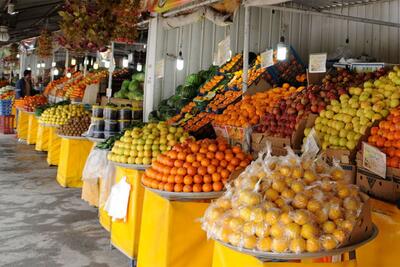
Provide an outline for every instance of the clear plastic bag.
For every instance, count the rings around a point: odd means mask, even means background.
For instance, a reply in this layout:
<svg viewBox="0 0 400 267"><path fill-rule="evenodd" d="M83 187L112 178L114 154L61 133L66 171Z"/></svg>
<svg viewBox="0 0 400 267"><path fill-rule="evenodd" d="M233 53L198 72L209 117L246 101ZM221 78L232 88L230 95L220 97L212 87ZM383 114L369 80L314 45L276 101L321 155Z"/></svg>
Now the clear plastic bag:
<svg viewBox="0 0 400 267"><path fill-rule="evenodd" d="M107 156L108 151L104 150L94 149L92 149L86 161L82 174L82 178L83 180L96 179L100 178L104 172L105 169L108 163Z"/></svg>

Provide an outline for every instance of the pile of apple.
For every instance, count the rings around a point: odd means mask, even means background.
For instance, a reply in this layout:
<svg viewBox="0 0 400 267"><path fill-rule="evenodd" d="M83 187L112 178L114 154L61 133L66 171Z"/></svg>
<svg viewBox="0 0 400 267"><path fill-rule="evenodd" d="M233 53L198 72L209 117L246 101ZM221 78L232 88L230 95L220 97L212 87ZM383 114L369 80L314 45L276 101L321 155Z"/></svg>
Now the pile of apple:
<svg viewBox="0 0 400 267"><path fill-rule="evenodd" d="M312 156L300 157L292 153L285 157L276 157L268 156L263 160L256 160L234 181L233 185L224 196L212 203L207 210L202 220L202 227L207 233L212 238L237 247L264 252L290 253L315 252L334 249L346 243L358 220L358 217L363 206L363 201L357 186L345 183L343 170L337 167L330 167L324 162Z"/></svg>
<svg viewBox="0 0 400 267"><path fill-rule="evenodd" d="M317 135L321 142L323 149L330 148L342 148L351 150L355 149L360 139L372 125L376 121L386 117L389 113L389 110L396 107L400 104L400 88L396 83L399 76L394 71L385 76L382 76L378 79L364 82L363 87L349 87L349 94L345 94L341 95L339 100L333 100L315 121L315 128ZM310 129L307 129L306 135Z"/></svg>
<svg viewBox="0 0 400 267"><path fill-rule="evenodd" d="M160 153L168 151L175 145L186 140L191 138L187 132L184 132L183 128L179 127L168 126L165 122L161 122L157 123L149 123L142 128L136 127L131 130L126 130L124 134L119 140L115 142L111 152L108 155L108 159L115 162L128 164L149 165Z"/></svg>

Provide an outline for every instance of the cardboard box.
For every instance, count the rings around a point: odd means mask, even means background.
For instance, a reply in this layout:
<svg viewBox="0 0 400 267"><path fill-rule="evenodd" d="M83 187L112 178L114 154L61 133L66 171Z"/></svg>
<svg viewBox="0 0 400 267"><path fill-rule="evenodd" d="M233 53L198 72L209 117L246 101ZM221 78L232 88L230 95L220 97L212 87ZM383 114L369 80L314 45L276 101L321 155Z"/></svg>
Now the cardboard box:
<svg viewBox="0 0 400 267"><path fill-rule="evenodd" d="M393 170L389 171L389 167L386 178L383 178L369 171L361 166L357 166L357 171L356 184L360 187L361 191L371 196L384 200L391 202L395 202L400 198L399 191L395 192L395 188L397 188L398 183L393 182L393 178L392 175L394 175ZM395 176L395 180L399 178L398 176ZM399 172L399 170L396 171Z"/></svg>
<svg viewBox="0 0 400 267"><path fill-rule="evenodd" d="M290 146L295 152L300 151L303 143L304 136L304 132L305 128L311 128L314 126L315 120L318 116L315 114L311 114L306 118L302 119L297 125L295 130L290 138L285 138L269 136L263 133L252 133L251 138L251 145L253 153L257 153L263 149L264 149L266 143L269 142L272 144L273 155L281 156L282 155L286 155L286 151L285 147Z"/></svg>
<svg viewBox="0 0 400 267"><path fill-rule="evenodd" d="M357 165L347 164L340 164L340 165L344 171L345 178L347 182L352 184L356 184L356 183Z"/></svg>

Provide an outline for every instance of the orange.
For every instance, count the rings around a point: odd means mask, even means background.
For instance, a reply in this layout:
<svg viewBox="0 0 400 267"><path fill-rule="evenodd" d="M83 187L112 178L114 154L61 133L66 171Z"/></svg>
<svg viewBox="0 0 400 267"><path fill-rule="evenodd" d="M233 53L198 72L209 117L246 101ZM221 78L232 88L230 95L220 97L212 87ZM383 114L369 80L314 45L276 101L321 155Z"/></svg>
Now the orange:
<svg viewBox="0 0 400 267"><path fill-rule="evenodd" d="M191 163L195 162L196 158L195 154L189 154L187 155L185 160L190 163Z"/></svg>
<svg viewBox="0 0 400 267"><path fill-rule="evenodd" d="M202 191L207 192L209 192L213 190L213 186L211 184L207 183L205 184L203 184L202 189Z"/></svg>
<svg viewBox="0 0 400 267"><path fill-rule="evenodd" d="M192 143L189 145L192 152L192 153L196 153L200 150L200 146L196 143Z"/></svg>
<svg viewBox="0 0 400 267"><path fill-rule="evenodd" d="M218 181L219 182L214 182L212 185L213 190L217 192L221 191L223 189L223 185L222 183Z"/></svg>
<svg viewBox="0 0 400 267"><path fill-rule="evenodd" d="M183 188L183 192L192 192L193 189L191 185L186 184Z"/></svg>
<svg viewBox="0 0 400 267"><path fill-rule="evenodd" d="M193 176L193 182L196 184L201 184L203 181L203 177L200 175L197 174Z"/></svg>
<svg viewBox="0 0 400 267"><path fill-rule="evenodd" d="M200 166L197 171L199 175L205 176L203 175L207 174L207 168L203 166Z"/></svg>
<svg viewBox="0 0 400 267"><path fill-rule="evenodd" d="M195 167L191 166L188 168L187 169L187 174L192 176L196 174L197 173L197 169Z"/></svg>
<svg viewBox="0 0 400 267"><path fill-rule="evenodd" d="M209 159L203 159L201 162L201 166L207 167L208 166L212 163L211 162Z"/></svg>
<svg viewBox="0 0 400 267"><path fill-rule="evenodd" d="M175 184L174 187L174 192L182 192L183 190L183 185L181 184Z"/></svg>
<svg viewBox="0 0 400 267"><path fill-rule="evenodd" d="M221 176L218 172L216 172L212 174L212 178L213 182L219 182L220 181L222 177Z"/></svg>
<svg viewBox="0 0 400 267"><path fill-rule="evenodd" d="M192 166L192 164L188 162L184 162L183 167L183 168L187 169Z"/></svg>
<svg viewBox="0 0 400 267"><path fill-rule="evenodd" d="M177 174L178 175L186 176L185 175L187 174L187 170L184 168L182 167L178 169Z"/></svg>
<svg viewBox="0 0 400 267"><path fill-rule="evenodd" d="M220 165L220 161L217 159L213 158L211 161L211 164L217 167Z"/></svg>
<svg viewBox="0 0 400 267"><path fill-rule="evenodd" d="M225 167L229 166L228 165L228 162L225 160L221 160L220 162L220 166Z"/></svg>
<svg viewBox="0 0 400 267"><path fill-rule="evenodd" d="M164 190L164 187L165 183L161 182L158 184L158 190Z"/></svg>
<svg viewBox="0 0 400 267"><path fill-rule="evenodd" d="M212 152L216 152L218 150L218 146L215 144L211 144L208 146L208 150Z"/></svg>
<svg viewBox="0 0 400 267"><path fill-rule="evenodd" d="M220 161L221 161L225 158L225 154L223 152L219 151L218 150L215 154L215 158Z"/></svg>
<svg viewBox="0 0 400 267"><path fill-rule="evenodd" d="M234 158L230 161L230 164L236 167L237 165L238 167L241 161L237 158L236 157Z"/></svg>
<svg viewBox="0 0 400 267"><path fill-rule="evenodd" d="M166 183L164 186L164 190L167 191L172 192L174 189L174 184L172 183Z"/></svg>
<svg viewBox="0 0 400 267"><path fill-rule="evenodd" d="M229 162L234 158L234 155L231 153L225 153L225 160Z"/></svg>
<svg viewBox="0 0 400 267"><path fill-rule="evenodd" d="M203 182L206 183L211 183L212 181L212 176L208 174L207 174L203 176Z"/></svg>
<svg viewBox="0 0 400 267"><path fill-rule="evenodd" d="M227 170L230 172L233 172L236 168L236 166L230 164L227 166Z"/></svg>
<svg viewBox="0 0 400 267"><path fill-rule="evenodd" d="M184 162L181 160L175 160L174 165L174 166L178 168L182 167Z"/></svg>
<svg viewBox="0 0 400 267"><path fill-rule="evenodd" d="M202 192L202 185L200 184L194 184L192 190L193 188L193 192Z"/></svg>
<svg viewBox="0 0 400 267"><path fill-rule="evenodd" d="M216 172L217 169L216 168L214 165L208 165L207 169L207 173L211 174L211 175Z"/></svg>
<svg viewBox="0 0 400 267"><path fill-rule="evenodd" d="M192 166L195 168L197 168L201 166L201 163L197 161L196 161L192 163Z"/></svg>
<svg viewBox="0 0 400 267"><path fill-rule="evenodd" d="M216 155L212 152L207 152L206 157L209 159L213 159L215 156Z"/></svg>
<svg viewBox="0 0 400 267"><path fill-rule="evenodd" d="M182 184L184 180L182 179L184 179L183 176L179 175L176 175L174 178L174 182L177 184Z"/></svg>
<svg viewBox="0 0 400 267"><path fill-rule="evenodd" d="M173 150L169 150L171 151L167 152L167 155L172 159L177 159L177 152Z"/></svg>
<svg viewBox="0 0 400 267"><path fill-rule="evenodd" d="M193 183L193 179L192 176L186 175L183 180L183 181L185 185L189 185Z"/></svg>

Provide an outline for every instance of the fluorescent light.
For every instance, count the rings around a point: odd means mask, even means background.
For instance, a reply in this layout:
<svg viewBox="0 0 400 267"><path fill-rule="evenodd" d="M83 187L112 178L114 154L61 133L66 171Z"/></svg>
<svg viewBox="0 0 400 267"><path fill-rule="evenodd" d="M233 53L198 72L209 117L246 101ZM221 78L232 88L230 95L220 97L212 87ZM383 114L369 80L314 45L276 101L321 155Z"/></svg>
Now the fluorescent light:
<svg viewBox="0 0 400 267"><path fill-rule="evenodd" d="M94 62L93 67L93 69L97 70L99 67L99 66L98 62Z"/></svg>
<svg viewBox="0 0 400 267"><path fill-rule="evenodd" d="M72 76L72 75L69 71L66 75L67 78L71 78Z"/></svg>
<svg viewBox="0 0 400 267"><path fill-rule="evenodd" d="M20 58L20 54L18 53L16 56L16 58Z"/></svg>
<svg viewBox="0 0 400 267"><path fill-rule="evenodd" d="M288 49L284 42L284 38L283 35L280 39L280 41L277 45L277 60L283 61L281 60L286 60L287 56Z"/></svg>
<svg viewBox="0 0 400 267"><path fill-rule="evenodd" d="M182 70L184 67L184 60L182 56L182 52L180 51L176 61L176 66L177 70Z"/></svg>
<svg viewBox="0 0 400 267"><path fill-rule="evenodd" d="M71 59L71 64L72 66L76 65L76 59L74 58Z"/></svg>
<svg viewBox="0 0 400 267"><path fill-rule="evenodd" d="M41 63L37 63L37 68L41 68Z"/></svg>
<svg viewBox="0 0 400 267"><path fill-rule="evenodd" d="M129 61L127 57L124 57L122 60L122 64L123 68L127 68L129 65Z"/></svg>
<svg viewBox="0 0 400 267"><path fill-rule="evenodd" d="M110 61L105 61L104 64L105 68L109 68L110 66Z"/></svg>
<svg viewBox="0 0 400 267"><path fill-rule="evenodd" d="M143 67L141 63L139 63L141 62L137 63L137 68L136 68L138 72L141 72Z"/></svg>
<svg viewBox="0 0 400 267"><path fill-rule="evenodd" d="M84 65L88 65L89 64L89 60L86 58L85 57L84 64Z"/></svg>
<svg viewBox="0 0 400 267"><path fill-rule="evenodd" d="M53 75L55 76L59 75L59 71L56 67L53 71Z"/></svg>
<svg viewBox="0 0 400 267"><path fill-rule="evenodd" d="M27 70L31 70L31 68L29 67L27 67Z"/></svg>
<svg viewBox="0 0 400 267"><path fill-rule="evenodd" d="M45 68L46 66L45 62L42 62L41 65L42 68Z"/></svg>
<svg viewBox="0 0 400 267"><path fill-rule="evenodd" d="M56 62L53 61L52 63L52 67L56 67Z"/></svg>

